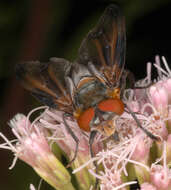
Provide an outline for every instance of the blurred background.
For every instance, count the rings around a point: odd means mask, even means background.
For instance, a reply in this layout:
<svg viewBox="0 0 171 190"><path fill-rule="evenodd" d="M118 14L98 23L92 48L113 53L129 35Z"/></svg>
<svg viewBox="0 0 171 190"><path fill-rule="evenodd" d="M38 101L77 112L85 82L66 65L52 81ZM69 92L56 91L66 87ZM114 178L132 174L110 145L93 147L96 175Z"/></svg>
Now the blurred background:
<svg viewBox="0 0 171 190"><path fill-rule="evenodd" d="M85 1L73 0L1 0L0 5L0 131L4 133L9 139L14 139L6 122L17 113L21 112L26 114L38 105L37 101L31 97L29 93L23 89L15 78L14 68L16 63L25 60L33 60L48 61L50 57L62 57L71 61L76 58L78 49L82 40L90 29L94 26L98 19L104 11L105 7L115 1L101 0L87 0ZM170 48L171 38L171 29L170 25L171 13L171 0L119 0L114 2L119 3L124 13L126 20L127 40L126 67L134 73L137 79L143 78L146 74L146 63L149 61L154 62L155 55L164 55L171 64L171 52ZM13 189L22 190L29 189L29 184L32 183L37 187L40 179L29 166L19 160L13 170L7 170L12 162L13 156L10 151L0 150L0 189L5 190L9 190ZM41 190L53 189L43 182Z"/></svg>

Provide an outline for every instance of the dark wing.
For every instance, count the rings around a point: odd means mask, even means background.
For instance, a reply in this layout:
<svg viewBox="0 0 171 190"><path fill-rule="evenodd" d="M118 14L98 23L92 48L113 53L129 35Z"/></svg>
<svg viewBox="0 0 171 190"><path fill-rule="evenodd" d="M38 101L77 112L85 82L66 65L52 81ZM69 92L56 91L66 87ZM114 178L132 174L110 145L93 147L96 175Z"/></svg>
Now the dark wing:
<svg viewBox="0 0 171 190"><path fill-rule="evenodd" d="M95 27L89 32L87 36L83 41L79 50L79 56L77 61L81 64L87 64L92 63L98 71L100 71L105 77L108 81L108 82L114 86L116 85L117 81L119 81L124 67L125 61L126 38L125 33L125 24L123 15L121 13L120 9L115 5L111 5L105 9L104 13ZM93 72L96 73L96 71Z"/></svg>
<svg viewBox="0 0 171 190"><path fill-rule="evenodd" d="M53 108L59 107L57 108L64 111L67 111L71 105L71 101L69 96L66 90L66 87L65 76L67 72L71 65L71 63L61 58L51 58L49 62L47 63L41 63L38 61L34 61L17 64L16 69L16 75L22 84L27 90L31 91L32 95L36 97L39 101Z"/></svg>

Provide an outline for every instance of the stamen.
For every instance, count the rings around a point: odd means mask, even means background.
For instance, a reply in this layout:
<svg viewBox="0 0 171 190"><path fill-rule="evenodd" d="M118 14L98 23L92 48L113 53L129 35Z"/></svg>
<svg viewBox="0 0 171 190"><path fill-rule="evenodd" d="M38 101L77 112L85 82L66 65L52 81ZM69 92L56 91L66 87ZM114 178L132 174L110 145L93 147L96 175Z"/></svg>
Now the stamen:
<svg viewBox="0 0 171 190"><path fill-rule="evenodd" d="M19 142L22 142L22 138L18 132L15 128L12 128L12 131L13 133L17 138Z"/></svg>
<svg viewBox="0 0 171 190"><path fill-rule="evenodd" d="M49 122L44 119L41 119L39 120L41 124L42 123L44 126L42 127L49 129L55 129L60 125L58 124L53 124Z"/></svg>
<svg viewBox="0 0 171 190"><path fill-rule="evenodd" d="M131 163L144 167L147 171L150 171L150 169L147 165L143 164L140 162L135 161L130 159L125 158L122 160L124 160ZM117 154L110 152L111 154L112 155L117 158L119 158L119 156ZM106 157L107 157L107 156L106 155Z"/></svg>
<svg viewBox="0 0 171 190"><path fill-rule="evenodd" d="M0 148L8 150L12 150L11 149L8 145L7 147L8 143L6 142L1 144L0 143ZM17 143L19 141L16 139L12 140L9 142L13 143Z"/></svg>
<svg viewBox="0 0 171 190"><path fill-rule="evenodd" d="M118 186L115 188L113 188L113 190L117 190L125 187L129 185L137 184L137 182L135 181L130 181L132 182L127 182L123 184Z"/></svg>
<svg viewBox="0 0 171 190"><path fill-rule="evenodd" d="M47 137L48 141L55 141L64 140L64 137L59 138L61 137L48 137L48 139Z"/></svg>
<svg viewBox="0 0 171 190"><path fill-rule="evenodd" d="M30 184L30 190L36 190L34 186L32 185L34 184Z"/></svg>
<svg viewBox="0 0 171 190"><path fill-rule="evenodd" d="M155 57L155 61L157 65L161 68L160 57L158 55ZM161 70L158 70L157 68L157 72L160 80L162 78L162 74Z"/></svg>
<svg viewBox="0 0 171 190"><path fill-rule="evenodd" d="M128 154L128 158L126 159L130 159L132 156L136 148L138 141L138 139L136 142L135 137L133 142L132 140L132 144L130 146L130 151L129 149L126 155L125 153L125 159ZM123 166L119 169L120 171L124 170L125 175L128 176L126 169L126 164L129 162L125 161L122 165Z"/></svg>
<svg viewBox="0 0 171 190"><path fill-rule="evenodd" d="M164 56L162 56L162 60L167 71L169 75L170 77L171 75L171 71Z"/></svg>
<svg viewBox="0 0 171 190"><path fill-rule="evenodd" d="M38 190L40 190L40 189L42 185L43 179L41 178L38 186Z"/></svg>
<svg viewBox="0 0 171 190"><path fill-rule="evenodd" d="M8 149L6 145L6 149L11 150L13 152L17 152L17 148L16 150L15 146L12 145L11 141L9 141L0 131L0 135L9 146L9 147Z"/></svg>
<svg viewBox="0 0 171 190"><path fill-rule="evenodd" d="M103 180L103 176L101 176L94 172L94 171L90 169L88 170L90 173L91 174L96 178L102 180Z"/></svg>
<svg viewBox="0 0 171 190"><path fill-rule="evenodd" d="M62 117L62 112L56 111L57 113L56 114L52 112L48 109L48 110L45 111L47 114L48 115L52 117L52 118L56 120L60 123L64 123Z"/></svg>
<svg viewBox="0 0 171 190"><path fill-rule="evenodd" d="M97 160L97 157L93 157L95 158L92 158L88 161L86 162L82 165L74 170L73 170L72 174L74 174L79 171L83 169L85 167L91 163L92 163Z"/></svg>
<svg viewBox="0 0 171 190"><path fill-rule="evenodd" d="M32 129L33 125L35 127L36 126L35 123L41 119L39 118L42 118L45 113L44 111L41 115L40 113L40 117L39 115L31 124L30 129ZM37 111L36 109L35 111ZM47 109L48 109L48 108L47 107Z"/></svg>
<svg viewBox="0 0 171 190"><path fill-rule="evenodd" d="M146 105L145 103L141 109L141 113L145 113L145 111L149 106L151 108L154 114L155 115L159 114L158 113L154 106L152 104L148 103L146 103ZM147 118L147 117L146 116L146 118Z"/></svg>
<svg viewBox="0 0 171 190"><path fill-rule="evenodd" d="M147 64L147 79L149 85L151 82L151 71L152 65L149 61Z"/></svg>
<svg viewBox="0 0 171 190"><path fill-rule="evenodd" d="M13 169L15 166L18 159L18 156L16 154L15 156L10 167L9 166L9 170Z"/></svg>
<svg viewBox="0 0 171 190"><path fill-rule="evenodd" d="M29 112L28 116L27 114L26 125L26 129L30 130L29 129L28 127L29 121L31 119L29 119L32 114L38 110L44 109L48 109L50 107L46 106L41 106L37 108L36 108Z"/></svg>
<svg viewBox="0 0 171 190"><path fill-rule="evenodd" d="M162 68L156 64L154 64L155 67L164 74L168 77L169 77L169 74Z"/></svg>

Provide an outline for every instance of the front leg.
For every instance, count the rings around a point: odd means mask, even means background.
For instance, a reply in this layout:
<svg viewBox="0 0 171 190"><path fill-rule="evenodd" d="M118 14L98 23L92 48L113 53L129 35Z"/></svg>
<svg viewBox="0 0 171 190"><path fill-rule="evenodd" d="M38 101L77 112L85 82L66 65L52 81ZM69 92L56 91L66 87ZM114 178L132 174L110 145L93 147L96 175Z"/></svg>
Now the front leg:
<svg viewBox="0 0 171 190"><path fill-rule="evenodd" d="M90 132L90 136L89 141L90 153L92 159L95 155L93 151L93 143L96 136L97 134L99 132L94 130ZM98 169L96 161L93 161L94 167L95 165L95 169L96 175L98 173ZM98 188L98 183L99 181L96 177L95 188L93 189L97 190Z"/></svg>
<svg viewBox="0 0 171 190"><path fill-rule="evenodd" d="M64 112L63 117L64 124L68 132L72 137L74 140L76 144L76 146L74 156L72 160L68 163L67 167L70 167L71 165L75 160L77 156L78 150L79 140L70 127L67 123L66 121L66 117L70 116L70 114L66 113L65 114Z"/></svg>

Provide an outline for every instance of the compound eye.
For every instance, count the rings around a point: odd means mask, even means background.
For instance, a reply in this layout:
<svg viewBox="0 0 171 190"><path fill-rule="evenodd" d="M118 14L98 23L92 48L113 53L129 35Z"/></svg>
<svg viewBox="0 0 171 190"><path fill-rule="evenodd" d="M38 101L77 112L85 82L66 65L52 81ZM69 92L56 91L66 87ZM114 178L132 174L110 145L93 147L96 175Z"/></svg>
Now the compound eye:
<svg viewBox="0 0 171 190"><path fill-rule="evenodd" d="M104 111L113 112L119 115L121 115L124 111L124 105L122 101L120 99L116 98L112 98L110 99L104 100L99 103L98 106L100 110Z"/></svg>
<svg viewBox="0 0 171 190"><path fill-rule="evenodd" d="M82 113L81 114L78 118L77 121L78 124L81 129L88 132L90 131L90 123L94 116L94 108L89 108Z"/></svg>

